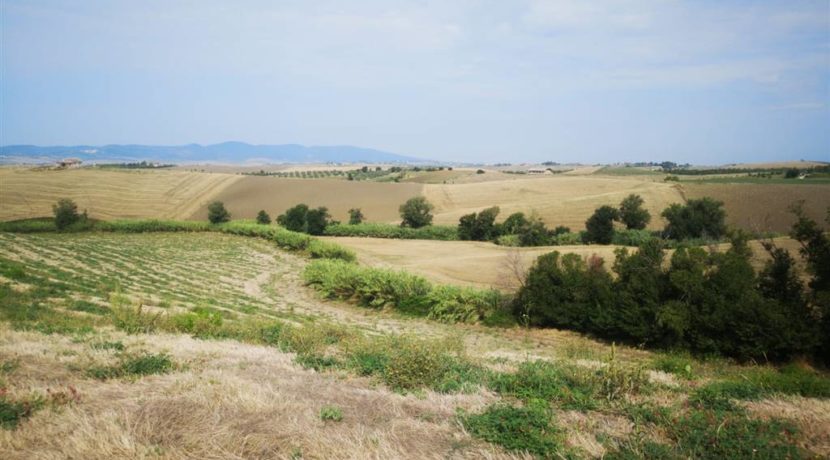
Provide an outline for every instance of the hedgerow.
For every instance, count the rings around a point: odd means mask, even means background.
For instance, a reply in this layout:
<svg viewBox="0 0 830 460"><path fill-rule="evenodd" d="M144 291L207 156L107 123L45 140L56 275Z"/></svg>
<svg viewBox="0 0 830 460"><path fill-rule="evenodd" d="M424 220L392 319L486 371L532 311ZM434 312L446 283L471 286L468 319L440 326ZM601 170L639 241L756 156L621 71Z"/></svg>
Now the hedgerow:
<svg viewBox="0 0 830 460"><path fill-rule="evenodd" d="M450 286L434 286L422 277L404 272L360 266L335 260L320 260L309 263L304 272L304 278L307 284L311 285L326 297L352 301L360 305L374 308L391 307L400 311L447 322L477 322L498 313L501 303L501 294L494 290L483 290Z"/></svg>
<svg viewBox="0 0 830 460"><path fill-rule="evenodd" d="M330 236L357 237L366 237L400 239L446 240L444 241L459 240L457 226L440 225L430 225L417 228L403 227L399 225L380 223L367 223L363 223L351 225L347 224L333 224L326 227L324 234Z"/></svg>

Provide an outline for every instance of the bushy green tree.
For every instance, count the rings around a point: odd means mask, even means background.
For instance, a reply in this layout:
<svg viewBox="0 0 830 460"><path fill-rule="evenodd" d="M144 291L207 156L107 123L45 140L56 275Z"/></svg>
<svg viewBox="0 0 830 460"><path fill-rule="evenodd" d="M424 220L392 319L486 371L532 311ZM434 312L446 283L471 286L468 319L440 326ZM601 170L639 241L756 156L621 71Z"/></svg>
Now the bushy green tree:
<svg viewBox="0 0 830 460"><path fill-rule="evenodd" d="M299 204L289 209L283 214L277 217L277 223L289 230L299 232L306 232L307 228L307 214L309 210L308 206L304 204Z"/></svg>
<svg viewBox="0 0 830 460"><path fill-rule="evenodd" d="M257 215L256 218L257 223L265 225L267 225L271 223L271 218L268 213L264 210L260 210Z"/></svg>
<svg viewBox="0 0 830 460"><path fill-rule="evenodd" d="M357 225L363 222L365 218L360 208L353 208L348 211L349 213L349 225Z"/></svg>
<svg viewBox="0 0 830 460"><path fill-rule="evenodd" d="M800 252L807 264L807 271L812 276L808 284L810 290L808 300L813 309L819 316L818 321L820 328L821 341L817 352L818 356L825 364L830 365L830 240L818 223L806 216L803 207L803 202L798 202L789 209L796 217L796 221L791 229L790 236L801 244ZM830 208L827 209L826 223L830 226Z"/></svg>
<svg viewBox="0 0 830 460"><path fill-rule="evenodd" d="M548 327L560 327L586 331L595 329L595 324L603 322L611 303L612 285L610 274L602 268L602 259L591 259L589 266L580 256L573 254L561 255L557 250L538 258L528 273L525 284L518 293L513 307L515 316L524 324Z"/></svg>
<svg viewBox="0 0 830 460"><path fill-rule="evenodd" d="M58 230L63 230L80 220L81 216L78 212L76 203L73 200L66 198L58 200L58 202L52 206L55 225Z"/></svg>
<svg viewBox="0 0 830 460"><path fill-rule="evenodd" d="M639 343L659 343L663 337L657 326L657 319L663 297L665 278L662 268L664 254L661 242L652 239L641 246L636 252L630 253L627 248L621 248L616 251L616 257L613 269L617 276L614 286L616 296L614 321L610 332L621 337L626 337Z"/></svg>
<svg viewBox="0 0 830 460"><path fill-rule="evenodd" d="M501 225L501 233L507 235L518 234L521 228L528 224L529 222L524 213L520 212L516 212L507 217Z"/></svg>
<svg viewBox="0 0 830 460"><path fill-rule="evenodd" d="M685 205L673 204L664 210L661 215L668 221L664 231L665 236L669 238L679 240L704 237L718 239L726 234L725 212L722 207L724 203L708 197L698 199L689 199Z"/></svg>
<svg viewBox="0 0 830 460"><path fill-rule="evenodd" d="M626 229L635 229L639 230L645 228L649 222L651 218L650 214L647 210L642 208L644 201L638 194L630 194L620 202L619 214L621 222L626 225Z"/></svg>
<svg viewBox="0 0 830 460"><path fill-rule="evenodd" d="M495 224L495 220L499 212L499 207L492 207L477 213L472 213L461 217L459 221L458 232L459 238L462 240L488 241L498 236L498 229Z"/></svg>
<svg viewBox="0 0 830 460"><path fill-rule="evenodd" d="M319 207L316 209L309 209L306 215L306 232L312 235L322 235L325 231L326 227L330 224L330 219L331 217L326 207Z"/></svg>
<svg viewBox="0 0 830 460"><path fill-rule="evenodd" d="M208 218L211 223L215 224L219 223L228 222L231 216L224 206L223 202L219 201L212 201L208 206Z"/></svg>
<svg viewBox="0 0 830 460"><path fill-rule="evenodd" d="M545 225L540 218L534 216L527 220L525 224L518 229L519 242L521 246L542 246L550 244L550 235Z"/></svg>
<svg viewBox="0 0 830 460"><path fill-rule="evenodd" d="M619 211L611 206L605 205L596 209L594 213L586 222L586 230L584 236L584 243L610 244L612 240L614 231L613 222L619 219Z"/></svg>
<svg viewBox="0 0 830 460"><path fill-rule="evenodd" d="M399 210L402 220L401 225L407 227L418 228L432 224L433 217L431 212L435 207L422 196L418 196L410 199L400 206Z"/></svg>

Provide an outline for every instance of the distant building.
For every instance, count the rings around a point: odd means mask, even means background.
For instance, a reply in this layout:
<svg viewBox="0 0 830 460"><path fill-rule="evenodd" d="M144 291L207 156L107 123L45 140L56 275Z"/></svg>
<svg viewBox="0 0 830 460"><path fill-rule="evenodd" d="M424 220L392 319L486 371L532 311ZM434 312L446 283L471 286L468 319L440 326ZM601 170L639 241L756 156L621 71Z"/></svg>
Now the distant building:
<svg viewBox="0 0 830 460"><path fill-rule="evenodd" d="M79 158L66 158L57 162L57 166L61 168L76 168L81 166L82 162Z"/></svg>

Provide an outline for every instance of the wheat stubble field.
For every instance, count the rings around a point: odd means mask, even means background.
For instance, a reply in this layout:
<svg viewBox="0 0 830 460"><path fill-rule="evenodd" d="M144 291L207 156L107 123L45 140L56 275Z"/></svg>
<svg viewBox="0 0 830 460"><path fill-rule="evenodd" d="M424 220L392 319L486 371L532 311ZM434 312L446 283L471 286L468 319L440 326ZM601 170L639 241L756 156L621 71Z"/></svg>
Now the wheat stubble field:
<svg viewBox="0 0 830 460"><path fill-rule="evenodd" d="M64 170L42 170L17 167L0 167L0 220L11 220L50 215L52 205L58 199L64 197L73 199L81 209L88 210L90 217L105 219L120 218L187 218L227 187L243 177L237 175L145 170L134 171L82 169Z"/></svg>

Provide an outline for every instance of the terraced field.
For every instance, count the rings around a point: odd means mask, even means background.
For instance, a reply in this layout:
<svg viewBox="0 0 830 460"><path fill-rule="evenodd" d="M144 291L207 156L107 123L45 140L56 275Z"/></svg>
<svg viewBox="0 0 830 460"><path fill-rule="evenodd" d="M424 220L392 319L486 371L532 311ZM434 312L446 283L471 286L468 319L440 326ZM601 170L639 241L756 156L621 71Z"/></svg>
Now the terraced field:
<svg viewBox="0 0 830 460"><path fill-rule="evenodd" d="M237 175L196 173L183 171L130 171L85 169L63 170L38 170L4 167L0 171L0 220L9 220L51 215L53 205L59 198L72 198L81 210L86 209L91 217L103 219L122 218L175 218L182 219L190 216L224 189L242 177Z"/></svg>

